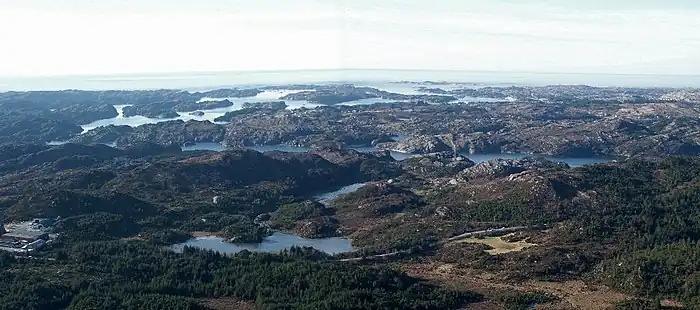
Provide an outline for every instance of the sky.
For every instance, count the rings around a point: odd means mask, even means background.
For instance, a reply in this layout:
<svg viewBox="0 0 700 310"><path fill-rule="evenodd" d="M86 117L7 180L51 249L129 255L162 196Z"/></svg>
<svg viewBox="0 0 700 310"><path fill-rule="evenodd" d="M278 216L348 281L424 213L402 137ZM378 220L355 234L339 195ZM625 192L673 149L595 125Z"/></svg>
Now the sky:
<svg viewBox="0 0 700 310"><path fill-rule="evenodd" d="M138 0L0 0L0 76L33 76L228 71L329 69L392 69L639 74L700 74L700 1L694 0L509 0Z"/></svg>

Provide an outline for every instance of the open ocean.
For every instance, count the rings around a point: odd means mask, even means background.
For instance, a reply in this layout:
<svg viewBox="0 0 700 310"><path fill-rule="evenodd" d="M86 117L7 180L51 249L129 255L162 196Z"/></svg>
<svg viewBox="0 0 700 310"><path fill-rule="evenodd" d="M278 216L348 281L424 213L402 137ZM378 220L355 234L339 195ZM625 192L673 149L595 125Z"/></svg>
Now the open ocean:
<svg viewBox="0 0 700 310"><path fill-rule="evenodd" d="M58 76L36 77L0 77L0 91L55 90L73 89L94 90L118 89L123 90L146 89L173 89L202 90L225 87L246 86L245 87L271 85L323 83L352 83L370 86L402 81L410 81L414 82L433 81L463 83L490 86L566 84L584 84L595 86L650 87L700 87L700 75L653 75L607 74L555 73L465 71L388 70L297 70L293 71L204 72L195 73L144 74L101 76Z"/></svg>

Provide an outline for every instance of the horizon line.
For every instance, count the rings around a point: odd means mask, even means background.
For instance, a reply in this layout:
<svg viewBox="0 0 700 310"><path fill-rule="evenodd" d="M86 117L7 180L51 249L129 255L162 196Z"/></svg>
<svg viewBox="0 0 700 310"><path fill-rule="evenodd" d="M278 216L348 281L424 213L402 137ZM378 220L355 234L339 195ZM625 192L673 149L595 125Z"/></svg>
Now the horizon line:
<svg viewBox="0 0 700 310"><path fill-rule="evenodd" d="M405 72L418 72L481 73L504 74L523 74L546 75L589 75L612 76L657 76L680 77L700 77L700 74L693 74L681 73L677 74L659 73L627 73L583 72L530 71L514 70L480 70L458 69L417 69L395 68L317 68L315 69L273 69L257 70L217 70L195 71L173 71L151 72L117 73L58 74L36 75L4 75L0 74L0 79L43 79L54 78L109 77L151 76L174 75L198 75L233 74L238 73L243 74L262 73L260 74L271 73L317 72L368 71Z"/></svg>

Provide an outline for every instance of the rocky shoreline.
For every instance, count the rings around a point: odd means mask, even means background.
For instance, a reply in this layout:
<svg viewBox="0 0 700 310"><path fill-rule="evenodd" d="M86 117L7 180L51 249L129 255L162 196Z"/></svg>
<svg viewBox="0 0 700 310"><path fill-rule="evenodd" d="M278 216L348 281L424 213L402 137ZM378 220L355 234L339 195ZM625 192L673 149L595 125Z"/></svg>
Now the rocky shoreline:
<svg viewBox="0 0 700 310"><path fill-rule="evenodd" d="M1 143L40 143L69 140L75 143L116 143L119 148L146 142L164 145L189 145L201 142L212 142L234 147L277 145L304 147L331 145L338 147L363 146L414 154L445 152L468 154L516 153L568 157L614 157L692 155L700 155L700 110L694 101L696 90L609 88L575 86L458 88L438 91L435 86L423 90L441 95L402 95L372 88L349 85L294 85L255 89L224 89L195 93L174 90L85 92L81 91L11 93L0 93L0 105L6 108L0 115L5 121ZM137 115L164 118L177 116L179 111L202 114L208 109L232 106L231 101L201 101L202 98L254 96L268 89L291 89L299 89L277 101L244 103L242 108L217 118L215 123L207 121L170 121L133 127L112 125L98 128L83 133L73 124L116 115L109 103L131 104L124 108L124 116ZM506 102L458 102L454 99L464 95L516 98ZM285 100L300 100L328 104L312 109L288 109ZM396 100L365 105L347 106L335 104L354 100L371 98ZM75 121L56 115L57 111L77 113ZM23 106L14 103L21 98L35 103ZM390 138L398 135L409 137L400 142ZM51 110L40 106L44 101ZM529 91L531 99L523 95ZM41 126L31 126L38 121Z"/></svg>
<svg viewBox="0 0 700 310"><path fill-rule="evenodd" d="M279 108L250 108L231 113L218 120L226 120L229 124L214 124L209 122L183 121L158 123L120 131L119 145L150 141L166 145L205 142L215 142L234 147L265 145L285 145L302 147L329 144L340 146L374 146L381 149L413 154L448 152L472 154L519 153L567 157L613 157L691 155L700 154L700 122L690 116L700 114L693 108L682 108L676 103L645 104L590 107L587 111L589 117L582 118L580 109L561 107L563 116L555 119L541 117L554 108L540 104L506 103L476 105L470 104L435 105L416 103L400 104L380 104L351 107L321 107L316 109L286 110ZM103 127L76 139L85 143L101 141L91 140L89 136L100 136L116 131L111 127ZM389 137L398 135L409 136L404 141L394 141ZM662 117L665 113L688 115L676 118ZM510 111L523 111L516 115Z"/></svg>

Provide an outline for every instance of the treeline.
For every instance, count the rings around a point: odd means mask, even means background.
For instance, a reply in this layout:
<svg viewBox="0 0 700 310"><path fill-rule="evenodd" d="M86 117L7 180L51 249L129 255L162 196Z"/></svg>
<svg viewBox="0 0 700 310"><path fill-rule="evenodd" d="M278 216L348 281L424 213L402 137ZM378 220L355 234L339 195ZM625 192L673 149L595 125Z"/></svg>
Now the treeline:
<svg viewBox="0 0 700 310"><path fill-rule="evenodd" d="M682 300L691 305L700 305L700 243L696 242L690 243L686 242L652 247L647 249L625 253L619 255L604 262L598 271L598 275L605 283L623 291L647 298L665 298Z"/></svg>
<svg viewBox="0 0 700 310"><path fill-rule="evenodd" d="M647 299L667 298L680 300L689 305L700 304L700 228L700 193L697 189L700 184L700 158L678 157L656 161L630 160L619 166L596 165L580 169L584 182L581 189L595 191L597 198L593 203L585 205L569 201L564 207L571 208L567 212L572 229L569 234L561 237L584 243L606 244L607 258L600 264L591 267L596 278L608 285ZM657 306L652 304L643 307L651 308Z"/></svg>
<svg viewBox="0 0 700 310"><path fill-rule="evenodd" d="M213 252L186 248L181 254L139 242L112 241L108 242L83 242L55 249L50 253L57 260L33 259L17 259L7 255L0 256L0 309L30 308L35 309L69 308L74 309L198 309L197 299L230 297L255 303L260 308L269 309L453 309L480 298L474 293L447 291L385 267L375 267L328 261L326 255L308 248L295 248L280 254L255 254L246 252L230 257Z"/></svg>
<svg viewBox="0 0 700 310"><path fill-rule="evenodd" d="M593 166L583 169L584 179L587 183L584 189L593 190L600 198L589 206L571 204L567 206L578 210L570 210L574 222L580 227L584 228L585 237L598 240L613 238L624 244L627 249L631 245L640 249L686 241L700 241L700 191L696 190L700 183L700 158L669 158L658 162L632 160L620 167L610 166Z"/></svg>

